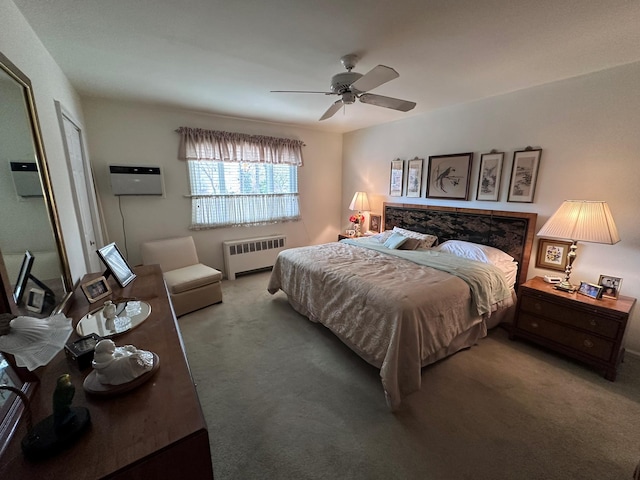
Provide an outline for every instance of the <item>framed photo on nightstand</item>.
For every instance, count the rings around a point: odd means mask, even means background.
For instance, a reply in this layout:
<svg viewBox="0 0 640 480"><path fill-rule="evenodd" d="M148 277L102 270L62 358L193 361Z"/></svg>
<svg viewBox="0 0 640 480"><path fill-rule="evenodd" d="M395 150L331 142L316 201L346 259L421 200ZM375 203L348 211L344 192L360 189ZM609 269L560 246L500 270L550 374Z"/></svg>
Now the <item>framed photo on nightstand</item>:
<svg viewBox="0 0 640 480"><path fill-rule="evenodd" d="M590 283L585 282L581 282L578 289L578 293L585 295L594 299L598 299L602 297L603 288L602 286Z"/></svg>
<svg viewBox="0 0 640 480"><path fill-rule="evenodd" d="M621 285L623 278L606 275L600 275L598 282L598 286L599 285L603 287L602 297L616 299L618 299Z"/></svg>

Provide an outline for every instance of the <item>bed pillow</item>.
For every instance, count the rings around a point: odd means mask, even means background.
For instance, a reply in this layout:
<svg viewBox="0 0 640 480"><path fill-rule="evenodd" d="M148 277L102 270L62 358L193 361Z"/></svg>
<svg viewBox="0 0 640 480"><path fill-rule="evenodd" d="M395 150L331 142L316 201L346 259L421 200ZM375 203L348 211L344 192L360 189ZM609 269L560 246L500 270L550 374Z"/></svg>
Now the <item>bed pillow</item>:
<svg viewBox="0 0 640 480"><path fill-rule="evenodd" d="M393 231L409 238L419 239L422 242L418 248L430 248L437 242L438 238L433 235L425 234L405 229L398 227L394 227Z"/></svg>
<svg viewBox="0 0 640 480"><path fill-rule="evenodd" d="M516 260L513 257L502 251L496 248L484 245L458 240L448 240L436 248L440 251L447 252L461 257L486 263L499 264L505 262L512 262Z"/></svg>
<svg viewBox="0 0 640 480"><path fill-rule="evenodd" d="M376 239L378 241L383 244L392 234L394 232L391 230L387 230L380 233L371 236L370 238Z"/></svg>
<svg viewBox="0 0 640 480"><path fill-rule="evenodd" d="M397 249L406 242L409 238L395 232L384 242L384 246L390 249Z"/></svg>
<svg viewBox="0 0 640 480"><path fill-rule="evenodd" d="M405 242L400 245L399 250L415 250L419 248L421 244L421 241L417 239L413 238L408 238Z"/></svg>

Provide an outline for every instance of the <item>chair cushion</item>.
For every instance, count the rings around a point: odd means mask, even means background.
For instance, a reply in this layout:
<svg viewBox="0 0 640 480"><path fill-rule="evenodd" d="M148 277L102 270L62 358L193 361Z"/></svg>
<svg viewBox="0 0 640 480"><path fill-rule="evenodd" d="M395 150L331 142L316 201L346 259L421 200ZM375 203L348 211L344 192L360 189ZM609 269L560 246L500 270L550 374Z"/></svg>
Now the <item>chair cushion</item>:
<svg viewBox="0 0 640 480"><path fill-rule="evenodd" d="M199 263L197 252L193 238L189 237L182 237L151 241L142 243L141 248L141 254L144 265L159 264L164 272L175 270L184 267L194 265Z"/></svg>
<svg viewBox="0 0 640 480"><path fill-rule="evenodd" d="M189 290L213 283L221 281L222 277L222 273L215 269L202 264L193 265L166 272L164 272L164 276L169 292L173 294L181 293Z"/></svg>

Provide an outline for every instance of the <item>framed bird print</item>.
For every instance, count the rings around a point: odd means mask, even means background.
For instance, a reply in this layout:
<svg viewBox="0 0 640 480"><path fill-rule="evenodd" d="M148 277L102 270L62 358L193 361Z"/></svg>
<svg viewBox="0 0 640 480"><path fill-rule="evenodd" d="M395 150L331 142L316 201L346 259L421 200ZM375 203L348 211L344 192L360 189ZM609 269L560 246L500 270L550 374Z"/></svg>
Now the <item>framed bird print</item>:
<svg viewBox="0 0 640 480"><path fill-rule="evenodd" d="M453 199L468 200L470 176L473 156L473 152L463 153L446 155L430 156L429 159L426 197L437 199Z"/></svg>

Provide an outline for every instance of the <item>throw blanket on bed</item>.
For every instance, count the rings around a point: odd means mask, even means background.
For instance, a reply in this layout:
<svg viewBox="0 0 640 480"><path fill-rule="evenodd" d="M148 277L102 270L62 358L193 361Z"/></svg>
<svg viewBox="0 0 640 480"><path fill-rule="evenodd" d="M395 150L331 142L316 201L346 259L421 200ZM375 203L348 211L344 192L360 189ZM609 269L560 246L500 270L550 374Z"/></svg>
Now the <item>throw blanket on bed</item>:
<svg viewBox="0 0 640 480"><path fill-rule="evenodd" d="M502 272L493 265L459 257L449 253L430 250L402 250L390 249L380 244L377 240L365 237L357 240L345 239L341 242L370 249L409 260L418 264L438 269L459 277L467 283L471 291L473 299L478 315L490 315L494 305L511 298L511 292L507 285Z"/></svg>

